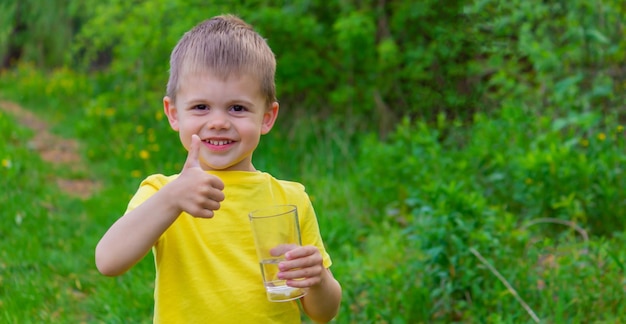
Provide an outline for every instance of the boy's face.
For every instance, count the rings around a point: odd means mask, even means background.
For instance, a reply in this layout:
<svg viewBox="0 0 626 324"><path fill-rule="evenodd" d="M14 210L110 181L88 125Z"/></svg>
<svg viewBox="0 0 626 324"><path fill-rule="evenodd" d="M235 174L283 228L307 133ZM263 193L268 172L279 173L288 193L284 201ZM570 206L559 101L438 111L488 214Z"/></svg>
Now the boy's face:
<svg viewBox="0 0 626 324"><path fill-rule="evenodd" d="M164 97L164 110L173 129L179 132L181 141L186 149L190 149L192 135L197 134L202 141L199 153L200 164L204 170L226 170L251 171L255 170L251 162L252 154L258 145L261 135L270 131L276 119L278 111L278 103L274 102L268 110L265 98L261 93L259 82L254 78L247 76L230 76L225 80L215 77L210 73L196 76L187 76L181 79L175 103L168 97Z"/></svg>

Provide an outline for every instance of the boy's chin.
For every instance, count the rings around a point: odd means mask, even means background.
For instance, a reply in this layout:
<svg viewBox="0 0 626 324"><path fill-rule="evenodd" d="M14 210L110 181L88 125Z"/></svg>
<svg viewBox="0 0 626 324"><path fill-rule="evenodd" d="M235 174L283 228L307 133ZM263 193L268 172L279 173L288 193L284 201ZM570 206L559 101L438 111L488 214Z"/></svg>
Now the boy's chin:
<svg viewBox="0 0 626 324"><path fill-rule="evenodd" d="M239 163L228 164L212 163L203 163L202 166L203 170L208 171L257 171L251 163Z"/></svg>

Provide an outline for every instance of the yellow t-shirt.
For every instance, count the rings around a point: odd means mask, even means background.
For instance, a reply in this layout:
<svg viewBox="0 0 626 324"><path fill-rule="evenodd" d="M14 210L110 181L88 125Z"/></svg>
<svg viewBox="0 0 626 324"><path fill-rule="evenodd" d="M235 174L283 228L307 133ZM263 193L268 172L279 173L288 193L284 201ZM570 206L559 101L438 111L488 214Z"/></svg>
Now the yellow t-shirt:
<svg viewBox="0 0 626 324"><path fill-rule="evenodd" d="M278 180L264 172L223 171L219 172L207 171L221 178L225 185L225 199L212 219L196 218L184 213L164 232L153 248L156 270L154 323L300 323L299 307L296 301L284 302L269 302L266 296L248 216L249 211L277 204L292 204L297 206L303 245L314 245L320 250L325 268L331 266L331 260L323 245L316 217L309 198L302 185L298 183ZM178 176L152 175L145 179L129 204L127 212L133 209L152 196L155 192Z"/></svg>

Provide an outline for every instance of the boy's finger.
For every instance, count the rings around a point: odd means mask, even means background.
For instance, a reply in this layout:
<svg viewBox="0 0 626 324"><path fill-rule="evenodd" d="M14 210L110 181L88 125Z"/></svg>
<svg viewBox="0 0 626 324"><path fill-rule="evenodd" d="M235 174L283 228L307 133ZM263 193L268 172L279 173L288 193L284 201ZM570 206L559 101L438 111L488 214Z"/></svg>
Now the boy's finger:
<svg viewBox="0 0 626 324"><path fill-rule="evenodd" d="M223 192L223 184L221 188L214 188L215 192L213 193L211 197L213 201L219 202L224 201L225 197L225 195Z"/></svg>
<svg viewBox="0 0 626 324"><path fill-rule="evenodd" d="M199 153L201 142L201 141L198 135L194 134L191 139L191 145L188 154L188 156L183 167L183 169L198 167L200 167L199 158Z"/></svg>
<svg viewBox="0 0 626 324"><path fill-rule="evenodd" d="M210 183L214 189L223 190L224 188L224 184L222 180L219 177L215 176L211 179Z"/></svg>
<svg viewBox="0 0 626 324"><path fill-rule="evenodd" d="M296 244L280 244L270 250L270 254L273 256L281 256L290 251L298 247L300 247Z"/></svg>
<svg viewBox="0 0 626 324"><path fill-rule="evenodd" d="M287 251L285 251L285 258L288 260L292 260L294 259L315 256L315 258L321 260L322 258L320 253L317 247L309 245L305 246L301 246L303 247L296 246L293 250Z"/></svg>

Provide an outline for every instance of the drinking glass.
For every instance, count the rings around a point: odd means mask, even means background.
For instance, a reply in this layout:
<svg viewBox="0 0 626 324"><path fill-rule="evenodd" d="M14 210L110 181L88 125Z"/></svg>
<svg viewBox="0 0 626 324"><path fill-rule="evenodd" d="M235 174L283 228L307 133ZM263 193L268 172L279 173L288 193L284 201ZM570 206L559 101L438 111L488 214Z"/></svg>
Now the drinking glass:
<svg viewBox="0 0 626 324"><path fill-rule="evenodd" d="M280 302L293 300L306 295L307 289L292 287L286 285L286 281L278 278L277 275L279 271L278 264L285 259L284 254L289 251L301 245L301 239L297 209L296 205L277 205L253 211L249 213L249 217L256 247L257 254L268 300L274 302Z"/></svg>

